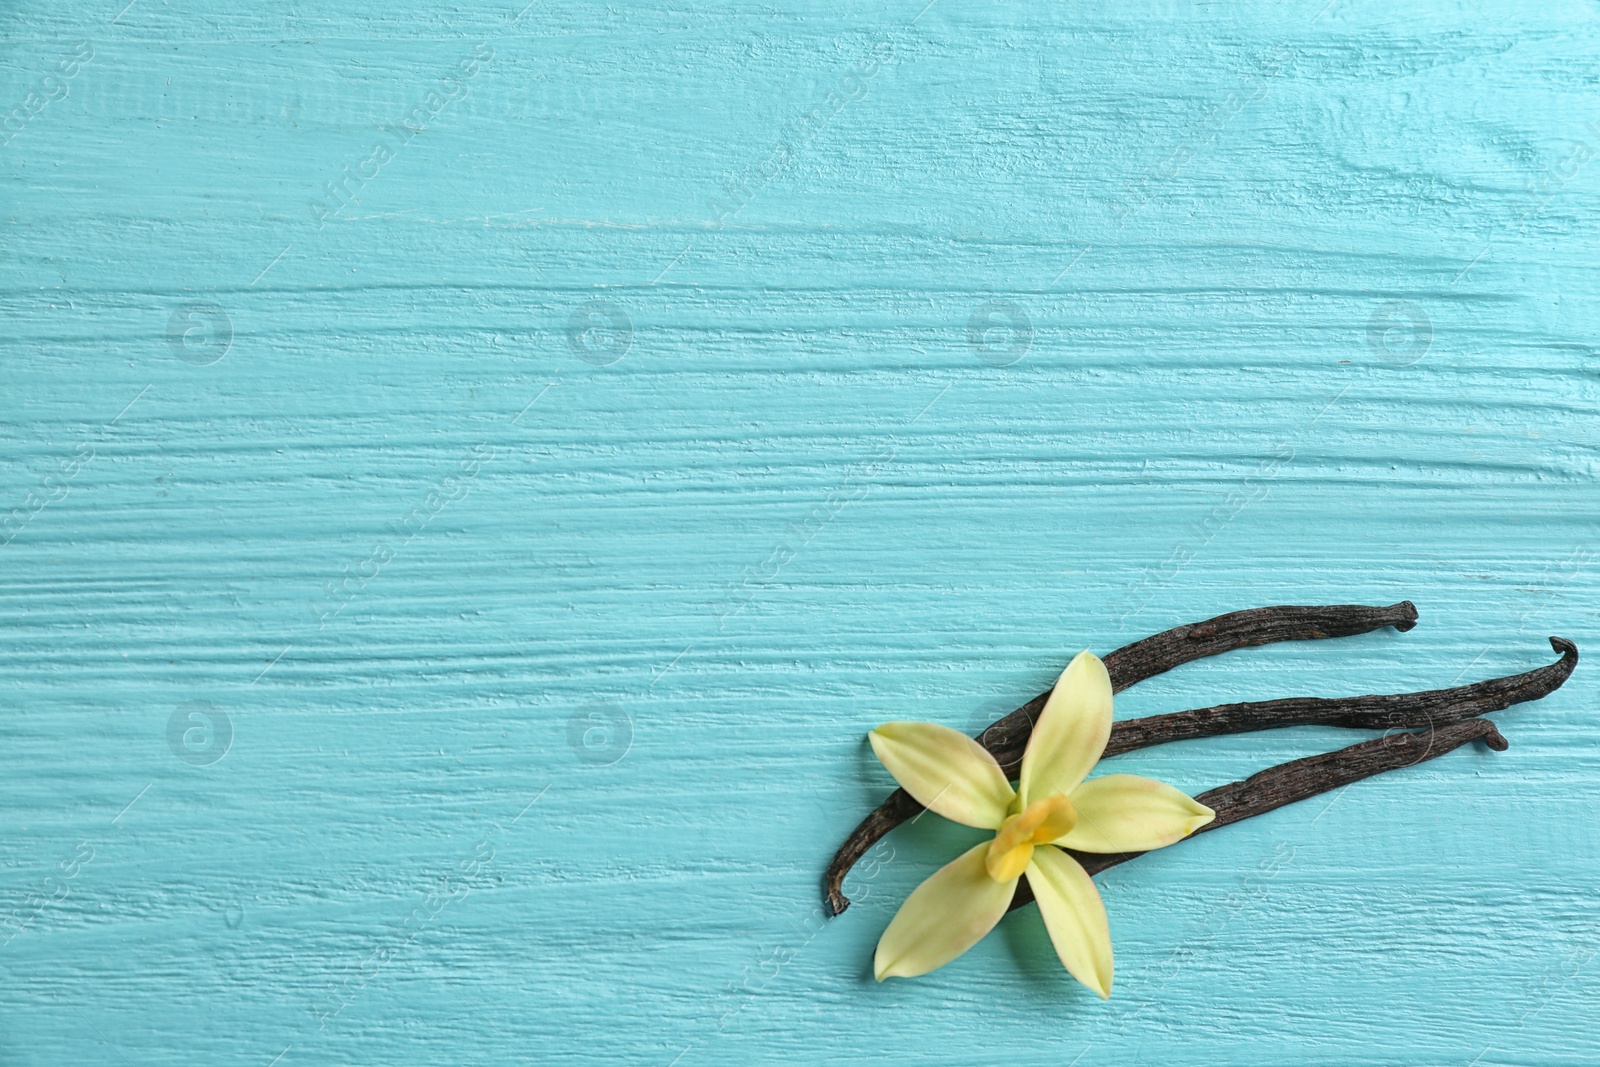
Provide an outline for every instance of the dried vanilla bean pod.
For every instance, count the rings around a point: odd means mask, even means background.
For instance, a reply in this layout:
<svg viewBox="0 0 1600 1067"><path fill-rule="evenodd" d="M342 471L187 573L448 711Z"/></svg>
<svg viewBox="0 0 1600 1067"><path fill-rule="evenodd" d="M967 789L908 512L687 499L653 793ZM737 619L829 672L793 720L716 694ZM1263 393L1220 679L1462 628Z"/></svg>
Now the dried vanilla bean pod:
<svg viewBox="0 0 1600 1067"><path fill-rule="evenodd" d="M1414 603L1403 601L1389 606L1345 605L1300 606L1272 606L1228 613L1199 623L1176 627L1117 649L1102 658L1117 692L1190 661L1241 648L1281 642L1354 636L1390 626L1404 633L1416 625L1418 614Z"/></svg>
<svg viewBox="0 0 1600 1067"><path fill-rule="evenodd" d="M1418 611L1410 601L1385 606L1348 605L1267 607L1224 614L1202 622L1173 628L1115 650L1104 658L1115 692L1190 661L1237 649L1285 641L1351 636L1391 626L1403 632L1415 626ZM862 821L837 851L825 875L825 899L833 915L841 914L850 904L842 891L843 878L865 852L888 832L925 809L901 789L897 789ZM1005 765L1015 769L1037 717L1051 692L1047 690L985 729L978 740Z"/></svg>
<svg viewBox="0 0 1600 1067"><path fill-rule="evenodd" d="M1562 656L1557 662L1521 674L1491 679L1463 686L1403 694L1327 698L1301 697L1222 705L1123 721L1115 724L1103 756L1110 756L1174 741L1298 725L1319 725L1382 730L1400 728L1415 729L1443 726L1541 698L1561 687L1576 667L1579 653L1574 643L1559 637L1550 637L1551 647Z"/></svg>
<svg viewBox="0 0 1600 1067"><path fill-rule="evenodd" d="M1354 636L1390 626L1404 633L1415 627L1418 612L1410 600L1383 607L1359 605L1277 606L1230 613L1199 623L1170 629L1113 651L1103 658L1114 692L1118 692L1191 661L1243 648L1280 642ZM1010 775L1016 772L1034 723L1051 694L1049 689L992 724L977 738Z"/></svg>
<svg viewBox="0 0 1600 1067"><path fill-rule="evenodd" d="M1492 721L1476 718L1417 733L1399 733L1271 767L1245 779L1198 794L1195 799L1216 811L1216 818L1190 837L1210 831L1390 770L1403 768L1441 756L1471 741L1480 739L1492 750L1503 751L1509 746ZM1071 852L1092 876L1145 853L1095 854ZM1034 900L1025 878L1020 882L1010 908L1015 909Z"/></svg>

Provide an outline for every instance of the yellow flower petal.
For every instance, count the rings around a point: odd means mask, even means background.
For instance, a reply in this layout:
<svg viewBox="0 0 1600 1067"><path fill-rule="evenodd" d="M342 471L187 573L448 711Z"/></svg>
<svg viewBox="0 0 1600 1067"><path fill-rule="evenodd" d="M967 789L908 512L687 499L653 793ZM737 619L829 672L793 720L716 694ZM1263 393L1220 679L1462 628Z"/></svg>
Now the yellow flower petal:
<svg viewBox="0 0 1600 1067"><path fill-rule="evenodd" d="M1019 791L1025 806L1056 793L1070 794L1100 758L1110 734L1112 715L1112 686L1102 660L1087 651L1079 653L1061 675L1035 725L1022 762Z"/></svg>
<svg viewBox="0 0 1600 1067"><path fill-rule="evenodd" d="M999 883L989 876L984 860L990 843L979 844L931 875L906 899L879 941L874 960L875 977L880 981L887 977L913 977L931 972L961 955L985 936L1005 914L1015 892L1016 878Z"/></svg>
<svg viewBox="0 0 1600 1067"><path fill-rule="evenodd" d="M890 722L870 732L869 739L876 756L906 791L925 807L958 823L985 829L996 829L1002 824L1015 794L994 758L973 739L949 727L917 722Z"/></svg>
<svg viewBox="0 0 1600 1067"><path fill-rule="evenodd" d="M1084 852L1109 853L1144 851L1164 847L1185 837L1212 821L1216 813L1169 784L1130 774L1111 774L1082 783L1069 796L1080 817L1071 831L1054 841L1056 845Z"/></svg>
<svg viewBox="0 0 1600 1067"><path fill-rule="evenodd" d="M1036 846L1026 873L1053 944L1062 963L1072 976L1105 999L1109 998L1113 979L1113 955L1106 913L1098 891L1088 873L1072 858L1053 845Z"/></svg>

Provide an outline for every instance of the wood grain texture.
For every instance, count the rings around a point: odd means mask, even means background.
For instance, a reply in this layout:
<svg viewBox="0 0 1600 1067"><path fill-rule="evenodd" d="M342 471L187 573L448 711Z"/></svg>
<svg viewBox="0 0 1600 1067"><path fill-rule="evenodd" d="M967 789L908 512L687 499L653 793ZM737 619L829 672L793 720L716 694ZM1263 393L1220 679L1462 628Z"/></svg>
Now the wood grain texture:
<svg viewBox="0 0 1600 1067"><path fill-rule="evenodd" d="M913 716L975 731L1049 684L1069 656L1251 604L1416 601L1417 630L1245 651L1178 669L1118 697L1118 718L1281 695L1404 692L1538 667L1553 632L1599 648L1600 253L1600 23L1591 4L1437 0L1401 12L1367 0L1261 5L727 4L285 5L18 3L0 9L0 182L4 182L0 463L0 806L0 1064L671 1064L971 1062L1238 1064L1568 1065L1599 1060L1600 745L1588 666L1548 700L1498 716L1509 752L1464 751L1239 825L1102 875L1118 958L1116 997L1101 1005L1059 971L1034 913L1019 913L959 963L918 982L872 983L870 950L899 900L970 837L930 817L898 830L846 883L857 907L824 925L815 886L834 845L890 785L863 742L873 724ZM1348 732L1309 728L1130 752L1115 763L1196 790L1350 741Z"/></svg>

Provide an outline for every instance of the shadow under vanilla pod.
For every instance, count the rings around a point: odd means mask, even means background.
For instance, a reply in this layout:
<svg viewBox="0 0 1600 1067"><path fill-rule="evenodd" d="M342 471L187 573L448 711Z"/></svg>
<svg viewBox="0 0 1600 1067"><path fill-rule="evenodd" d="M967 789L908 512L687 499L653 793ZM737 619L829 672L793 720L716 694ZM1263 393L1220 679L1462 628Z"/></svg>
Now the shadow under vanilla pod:
<svg viewBox="0 0 1600 1067"><path fill-rule="evenodd" d="M1577 647L1561 637L1549 638L1560 660L1536 670L1447 689L1342 698L1300 697L1226 704L1111 724L1111 694L1193 660L1255 645L1356 635L1389 626L1404 633L1416 624L1417 609L1408 601L1393 605L1278 606L1235 612L1154 635L1097 659L1086 651L1073 661L1056 686L998 720L974 740L948 728L921 723L889 723L871 733L874 751L903 786L863 820L840 847L825 875L826 909L836 916L850 906L841 884L855 862L894 827L928 809L965 824L996 830L996 837L948 864L914 891L880 942L875 970L879 978L920 974L946 964L987 933L1004 913L1035 901L1039 881L1050 891L1040 902L1050 936L1068 970L1103 997L1111 990L1111 948L1102 905L1089 877L1153 849L1385 772L1436 758L1476 739L1497 752L1509 747L1494 724L1478 716L1546 696L1564 683L1578 663ZM1099 758L1174 741L1296 725L1318 725L1389 731L1382 737L1280 765L1190 798L1164 784L1129 774L1084 778Z"/></svg>

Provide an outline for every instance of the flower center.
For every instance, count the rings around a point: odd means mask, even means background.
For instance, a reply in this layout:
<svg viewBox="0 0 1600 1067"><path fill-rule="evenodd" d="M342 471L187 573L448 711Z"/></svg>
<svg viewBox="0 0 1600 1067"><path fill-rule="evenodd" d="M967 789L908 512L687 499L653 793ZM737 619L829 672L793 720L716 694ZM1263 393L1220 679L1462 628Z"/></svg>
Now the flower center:
<svg viewBox="0 0 1600 1067"><path fill-rule="evenodd" d="M1065 795L1057 794L1035 802L1022 811L1006 818L989 847L986 857L986 868L991 878L998 882L1007 882L1020 877L1030 862L1035 845L1048 843L1062 837L1073 829L1077 821L1077 811Z"/></svg>

